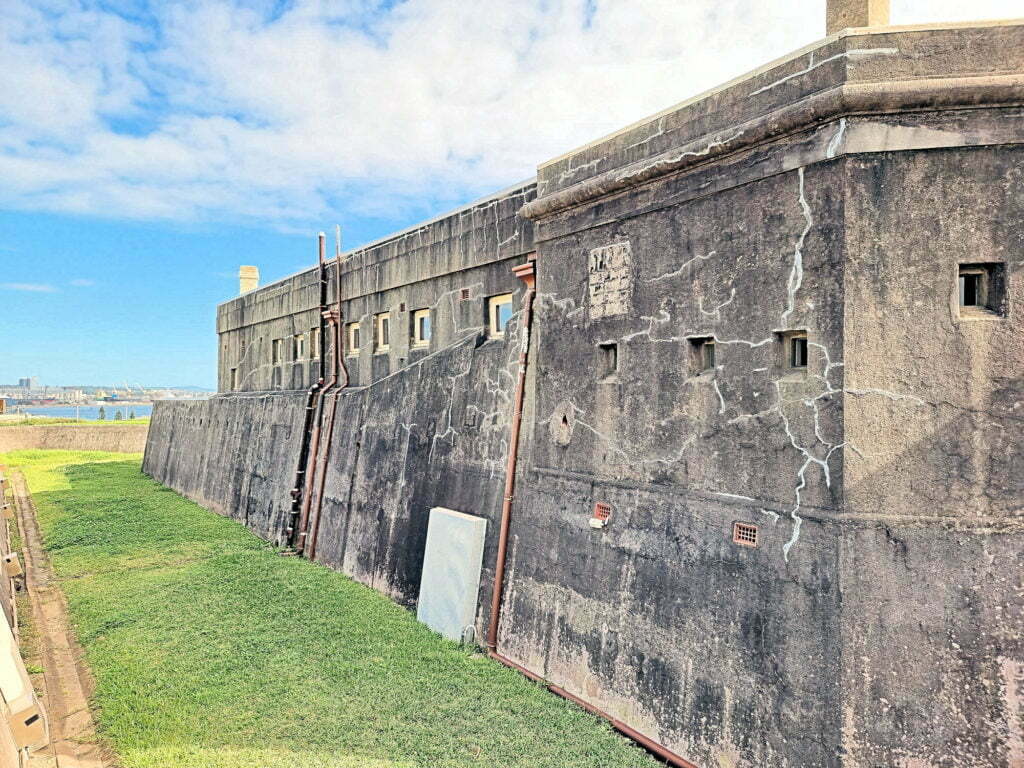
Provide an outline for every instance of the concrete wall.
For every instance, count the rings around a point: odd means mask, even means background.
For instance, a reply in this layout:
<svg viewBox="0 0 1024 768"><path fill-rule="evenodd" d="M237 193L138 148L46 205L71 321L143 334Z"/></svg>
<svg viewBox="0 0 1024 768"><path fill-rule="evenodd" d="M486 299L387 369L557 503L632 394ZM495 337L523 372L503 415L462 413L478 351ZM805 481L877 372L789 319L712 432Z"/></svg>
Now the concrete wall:
<svg viewBox="0 0 1024 768"><path fill-rule="evenodd" d="M508 436L508 412L522 332L516 310L503 339L490 335L487 317L488 297L511 292L517 308L523 291L510 269L532 248L531 226L516 214L533 195L533 183L507 191L350 255L343 270L345 322L361 321L363 337L360 354L344 357L351 384L341 395L327 398L327 411L337 408L316 547L317 559L385 592L404 605L416 604L429 509L439 505L489 518L481 607L491 587ZM222 389L232 366L245 371L240 388L284 386L286 390L219 396L198 404L156 403L144 471L211 509L235 517L272 541L283 544L300 446L307 387L320 368L317 360L272 362L268 342L314 326L318 288L316 271L303 273L221 305L219 312ZM431 309L433 334L428 347L411 346L411 312L423 308ZM391 311L391 345L384 354L373 349L373 315ZM333 263L329 299L334 301Z"/></svg>
<svg viewBox="0 0 1024 768"><path fill-rule="evenodd" d="M403 347L353 360L354 385L327 404L336 414L316 558L410 605L416 603L429 508L442 505L489 520L477 628L486 628L516 363L524 336L517 317L505 339L488 338L482 319L485 296L519 289L509 269L537 251L537 293L499 651L703 767L1013 768L1024 763L1024 555L1024 447L1023 194L1024 25L985 25L845 34L542 166L532 184L385 242L386 259L367 251L345 276L346 314L362 318L402 303L435 307L440 336L425 354ZM303 393L225 394L204 404L158 404L145 467L154 477L279 542L301 436ZM310 272L221 306L222 371L239 363L238 334L258 339L310 326ZM967 317L957 304L958 269L979 262L997 265L1006 294L998 312ZM253 388L277 386L265 350L248 362ZM789 364L790 335L807 334L807 366ZM733 542L735 523L758 526L756 548ZM595 531L588 521L597 502L611 505L610 525ZM310 374L278 367L282 386L306 386ZM697 353L707 339L716 342L715 366L705 371ZM467 221L483 256L466 260L465 227ZM475 287L467 304L454 300L466 285Z"/></svg>
<svg viewBox="0 0 1024 768"><path fill-rule="evenodd" d="M0 426L0 453L8 451L37 449L58 450L86 450L133 453L140 453L145 450L149 426L145 424L119 426L64 426L60 425L46 426Z"/></svg>
<svg viewBox="0 0 1024 768"><path fill-rule="evenodd" d="M342 309L346 324L359 321L362 339L360 355L346 357L353 385L367 385L483 327L486 297L517 286L506 266L496 272L494 267L532 250L532 223L518 216L521 206L535 197L535 184L531 181L473 204L431 222L364 247L345 256L341 277L345 286ZM296 360L291 346L294 336L320 328L318 271L313 268L220 305L216 322L220 339L219 388L220 392L307 389L319 376L319 360L308 354ZM427 349L410 348L411 312L430 308L435 336ZM374 351L374 315L391 312L391 350L383 354ZM328 301L334 305L336 282L334 259L328 266ZM275 365L271 356L274 339L282 340L283 359ZM236 370L236 387L231 387L231 369Z"/></svg>

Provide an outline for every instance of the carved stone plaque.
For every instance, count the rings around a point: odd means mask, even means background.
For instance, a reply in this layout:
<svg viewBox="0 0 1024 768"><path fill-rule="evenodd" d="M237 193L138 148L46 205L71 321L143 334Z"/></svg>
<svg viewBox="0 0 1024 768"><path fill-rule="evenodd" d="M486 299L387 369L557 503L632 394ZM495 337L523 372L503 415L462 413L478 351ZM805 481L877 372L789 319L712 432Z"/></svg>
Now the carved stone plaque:
<svg viewBox="0 0 1024 768"><path fill-rule="evenodd" d="M631 260L631 244L627 241L596 248L590 251L589 268L589 314L592 319L624 314L628 311L631 282L630 264Z"/></svg>

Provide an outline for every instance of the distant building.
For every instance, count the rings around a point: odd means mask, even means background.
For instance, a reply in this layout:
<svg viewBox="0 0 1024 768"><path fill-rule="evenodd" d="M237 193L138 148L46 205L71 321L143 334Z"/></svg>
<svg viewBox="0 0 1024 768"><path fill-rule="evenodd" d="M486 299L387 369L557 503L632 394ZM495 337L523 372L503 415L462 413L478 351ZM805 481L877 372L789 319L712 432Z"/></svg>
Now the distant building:
<svg viewBox="0 0 1024 768"><path fill-rule="evenodd" d="M39 388L39 382L38 377L27 377L19 379L18 386L25 389L35 389Z"/></svg>

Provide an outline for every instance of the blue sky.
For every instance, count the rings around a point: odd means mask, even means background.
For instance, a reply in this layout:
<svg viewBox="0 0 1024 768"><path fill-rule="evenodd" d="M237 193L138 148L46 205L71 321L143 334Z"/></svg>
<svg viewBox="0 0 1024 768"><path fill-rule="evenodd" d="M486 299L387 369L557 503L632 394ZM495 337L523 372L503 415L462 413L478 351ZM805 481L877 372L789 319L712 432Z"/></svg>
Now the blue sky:
<svg viewBox="0 0 1024 768"><path fill-rule="evenodd" d="M465 2L461 0L282 0L145 2L141 0L5 0L0 36L0 205L0 384L33 375L50 384L215 385L214 305L234 295L239 264L257 264L268 282L315 261L315 232L342 223L347 247L361 244L528 177L537 164L822 37L825 0L534 0ZM1020 16L1019 0L893 0L893 24Z"/></svg>

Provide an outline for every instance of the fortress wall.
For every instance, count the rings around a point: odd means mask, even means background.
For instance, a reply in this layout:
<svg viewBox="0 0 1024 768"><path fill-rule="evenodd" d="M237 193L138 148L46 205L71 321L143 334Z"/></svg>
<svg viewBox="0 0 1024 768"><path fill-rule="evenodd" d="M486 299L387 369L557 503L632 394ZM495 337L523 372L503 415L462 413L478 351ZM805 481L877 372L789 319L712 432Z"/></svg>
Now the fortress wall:
<svg viewBox="0 0 1024 768"><path fill-rule="evenodd" d="M533 250L532 223L518 216L518 210L535 196L535 183L530 181L458 210L446 216L344 255L342 270L343 296L342 310L346 323L360 322L363 349L358 358L347 360L356 384L364 385L400 369L424 354L409 346L411 311L430 307L433 314L434 338L430 349L435 351L450 345L471 329L484 326L485 299L519 283L508 272L507 262ZM295 360L290 345L292 337L319 327L319 296L318 273L315 267L219 305L217 319L219 338L219 392L232 391L230 370L237 369L237 389L241 391L270 391L308 388L319 376L319 362L308 358ZM392 343L387 354L375 354L372 348L374 314L391 311ZM328 303L335 304L335 261L331 259L328 266ZM283 361L273 364L271 346L274 339L283 339ZM496 266L499 278L491 277Z"/></svg>
<svg viewBox="0 0 1024 768"><path fill-rule="evenodd" d="M155 403L151 423L151 436L144 456L143 471L158 481L211 510L242 522L264 538L274 541L279 539L286 524L302 433L305 393L287 392L210 399L199 401L162 401Z"/></svg>
<svg viewBox="0 0 1024 768"><path fill-rule="evenodd" d="M482 309L489 294L521 290L509 268L537 252L537 294L499 651L704 768L1014 767L1024 758L1024 661L1020 455L1022 248L1021 166L1024 26L1008 24L946 30L909 29L845 35L541 167L536 187L512 193L524 207L490 201L385 242L385 249L408 246L417 259L366 253L354 264L346 315L366 319L385 308L431 306L441 335L428 352L402 346L350 360L354 385L339 396L316 557L412 607L418 594L427 511L440 504L489 520L477 629L485 629L521 327L516 318L503 341L487 337ZM223 394L206 405L165 404L155 414L146 471L278 541L299 445L303 392ZM271 287L221 306L222 367L237 363L236 334L256 339L310 325L308 274L289 288ZM1005 277L1006 304L997 317L961 323L955 295L961 264L994 263ZM444 238L470 225L489 256L465 261L466 248ZM253 361L251 386L266 387L274 375L264 356ZM734 542L735 523L758 527L756 548ZM589 521L597 502L611 506L609 525L595 530ZM792 365L792 338L807 337L806 367ZM260 517L251 511L256 488L278 505ZM702 354L707 341L716 343L712 366ZM283 386L309 381L301 370Z"/></svg>

